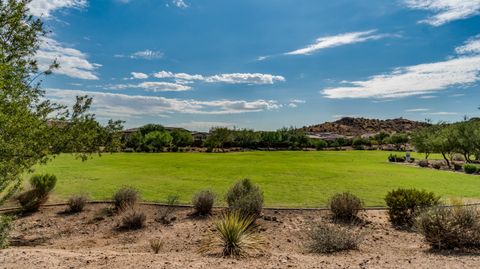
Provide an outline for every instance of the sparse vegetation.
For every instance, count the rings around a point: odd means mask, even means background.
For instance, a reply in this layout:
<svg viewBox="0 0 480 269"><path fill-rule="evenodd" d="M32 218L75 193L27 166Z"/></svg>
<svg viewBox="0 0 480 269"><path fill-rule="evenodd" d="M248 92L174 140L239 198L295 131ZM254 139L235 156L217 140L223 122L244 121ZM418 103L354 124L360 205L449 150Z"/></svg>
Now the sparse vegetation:
<svg viewBox="0 0 480 269"><path fill-rule="evenodd" d="M69 198L67 203L68 209L67 207L67 212L72 213L76 213L81 212L85 209L84 208L88 202L88 196L84 195L74 195Z"/></svg>
<svg viewBox="0 0 480 269"><path fill-rule="evenodd" d="M436 207L422 212L416 220L415 225L419 232L424 235L425 241L434 249L451 249L460 248L460 249L471 248L480 249L480 215L477 208L465 206L455 206L453 207Z"/></svg>
<svg viewBox="0 0 480 269"><path fill-rule="evenodd" d="M244 179L239 181L231 187L227 193L226 200L230 211L238 211L242 216L246 217L251 216L254 218L260 217L263 206L264 199L263 197L263 193L260 188L252 183L250 179Z"/></svg>
<svg viewBox="0 0 480 269"><path fill-rule="evenodd" d="M22 193L17 196L17 200L22 208L23 212L35 212L39 210L40 206L44 204L48 199L50 193L56 185L57 179L55 175L47 174L41 175L35 175L30 178L30 189Z"/></svg>
<svg viewBox="0 0 480 269"><path fill-rule="evenodd" d="M135 207L130 207L124 211L121 221L121 228L128 230L135 230L142 229L145 225L146 219L146 215L137 208Z"/></svg>
<svg viewBox="0 0 480 269"><path fill-rule="evenodd" d="M158 216L156 219L157 221L162 223L166 225L170 224L176 220L175 211L176 211L176 207L179 203L179 198L181 198L177 195L169 195L166 202L166 205L160 209Z"/></svg>
<svg viewBox="0 0 480 269"><path fill-rule="evenodd" d="M361 235L360 235L349 230L347 228L336 226L329 224L319 224L313 228L309 233L309 241L307 246L312 252L317 253L323 253L325 254L343 251L358 249L359 245L361 241Z"/></svg>
<svg viewBox="0 0 480 269"><path fill-rule="evenodd" d="M360 198L348 192L336 194L330 198L329 204L329 208L335 220L346 221L351 221L357 218L359 213L363 208L363 203Z"/></svg>
<svg viewBox="0 0 480 269"><path fill-rule="evenodd" d="M227 257L240 257L260 252L264 242L263 238L254 230L254 224L253 226L254 218L251 216L245 217L237 211L233 212L227 212L215 223L216 231L202 242L199 252L203 254L215 253Z"/></svg>
<svg viewBox="0 0 480 269"><path fill-rule="evenodd" d="M202 216L206 216L211 214L215 199L215 195L212 191L208 190L204 190L195 194L192 200L192 204L193 204L195 210L195 214Z"/></svg>
<svg viewBox="0 0 480 269"><path fill-rule="evenodd" d="M158 238L150 240L150 246L154 254L158 254L163 247L165 243L162 239Z"/></svg>
<svg viewBox="0 0 480 269"><path fill-rule="evenodd" d="M123 187L118 190L115 193L113 197L114 205L117 212L121 212L127 208L132 207L136 204L139 199L139 194L137 190L131 187Z"/></svg>
<svg viewBox="0 0 480 269"><path fill-rule="evenodd" d="M8 247L8 239L10 231L12 227L12 221L10 217L2 215L0 215L0 249L3 249Z"/></svg>
<svg viewBox="0 0 480 269"><path fill-rule="evenodd" d="M439 204L440 197L436 196L433 192L428 192L424 190L421 191L416 189L404 189L400 188L400 189L393 190L388 193L385 198L385 202L389 208L388 213L391 221L395 226L412 227L414 219L418 210L425 209Z"/></svg>
<svg viewBox="0 0 480 269"><path fill-rule="evenodd" d="M428 159L422 159L424 160L420 160L418 163L419 166L424 168L429 166L429 162Z"/></svg>

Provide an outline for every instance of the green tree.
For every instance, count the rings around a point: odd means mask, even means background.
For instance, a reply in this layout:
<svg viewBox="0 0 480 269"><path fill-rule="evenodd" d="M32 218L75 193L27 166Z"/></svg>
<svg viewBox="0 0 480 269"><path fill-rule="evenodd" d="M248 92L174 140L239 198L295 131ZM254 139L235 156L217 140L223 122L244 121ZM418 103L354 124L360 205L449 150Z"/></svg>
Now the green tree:
<svg viewBox="0 0 480 269"><path fill-rule="evenodd" d="M144 138L148 133L155 131L159 131L161 132L165 131L165 127L159 124L149 124L142 126L139 130L139 131Z"/></svg>
<svg viewBox="0 0 480 269"><path fill-rule="evenodd" d="M424 128L422 128L416 131L412 134L412 138L411 141L417 152L424 153L425 155L425 159L428 159L429 155L434 152L435 148L434 147L433 141L435 137L436 134L439 130L438 126L434 125L432 125L432 126Z"/></svg>
<svg viewBox="0 0 480 269"><path fill-rule="evenodd" d="M31 1L25 0L8 0L0 2L0 173L0 205L7 199L21 186L23 173L31 172L34 165L46 163L53 155L65 151L74 152L84 160L92 153L101 152L103 148L111 149L119 146L118 131L121 127L121 122L110 122L106 128L99 125L93 115L87 113L93 99L86 97L78 97L72 111L51 102L45 98L45 94L36 80L42 76L50 74L58 66L54 61L49 70L39 72L35 58L41 37L46 35L41 21L29 15L27 5Z"/></svg>
<svg viewBox="0 0 480 269"><path fill-rule="evenodd" d="M395 145L397 149L397 150L401 150L404 145L409 142L409 140L408 135L401 133L395 133L390 136L389 141L390 143Z"/></svg>
<svg viewBox="0 0 480 269"><path fill-rule="evenodd" d="M193 141L193 137L191 133L188 131L180 129L174 129L170 134L172 137L172 143L177 147L184 147L192 145Z"/></svg>
<svg viewBox="0 0 480 269"><path fill-rule="evenodd" d="M166 131L153 131L151 132L146 134L144 138L144 145L148 150L146 151L155 152L161 152L163 151L165 147L167 147L171 146L173 140L171 135Z"/></svg>
<svg viewBox="0 0 480 269"><path fill-rule="evenodd" d="M205 141L204 145L209 148L211 149L220 148L223 150L225 146L233 141L233 138L232 131L225 127L215 127L210 130L208 138Z"/></svg>

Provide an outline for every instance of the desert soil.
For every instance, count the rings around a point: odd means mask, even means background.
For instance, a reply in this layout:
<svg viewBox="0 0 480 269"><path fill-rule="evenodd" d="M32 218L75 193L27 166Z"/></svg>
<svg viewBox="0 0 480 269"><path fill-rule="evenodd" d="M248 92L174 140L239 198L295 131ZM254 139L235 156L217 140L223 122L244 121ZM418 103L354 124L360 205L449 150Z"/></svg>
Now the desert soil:
<svg viewBox="0 0 480 269"><path fill-rule="evenodd" d="M237 259L201 255L197 253L201 240L209 236L214 229L213 222L220 214L220 210L216 210L214 216L204 219L190 217L191 209L179 208L176 212L177 220L171 225L166 226L154 220L160 207L145 205L140 207L147 215L147 227L137 231L123 231L118 228L121 216L110 216L99 213L109 205L101 204L90 204L84 212L71 215L61 213L65 209L61 207L43 208L40 212L27 216L18 217L14 222L10 248L0 251L0 268L259 268L263 269L272 268L437 268L480 268L480 254L457 251L447 252L433 252L423 241L421 236L415 233L397 230L390 226L386 212L382 211L368 211L363 213L364 224L351 227L365 236L358 250L328 255L310 253L305 246L307 239L306 232L314 223L331 221L326 211L264 210L265 218L259 220L260 232L267 241L263 254L252 257ZM165 243L159 254L155 254L151 251L150 244L151 239L160 239Z"/></svg>

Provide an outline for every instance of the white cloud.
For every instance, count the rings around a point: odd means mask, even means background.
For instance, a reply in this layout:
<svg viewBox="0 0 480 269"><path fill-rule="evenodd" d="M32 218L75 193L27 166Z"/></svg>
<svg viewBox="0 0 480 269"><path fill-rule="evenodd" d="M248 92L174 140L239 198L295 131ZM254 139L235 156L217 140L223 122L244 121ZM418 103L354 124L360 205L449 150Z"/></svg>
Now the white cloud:
<svg viewBox="0 0 480 269"><path fill-rule="evenodd" d="M294 108L298 107L299 104L303 104L307 102L305 100L295 99L291 99L288 104L289 107Z"/></svg>
<svg viewBox="0 0 480 269"><path fill-rule="evenodd" d="M71 105L76 96L83 95L88 95L94 98L94 103L92 107L94 113L101 117L106 117L125 118L148 115L151 116L167 116L172 113L217 115L224 114L234 114L265 111L278 109L282 107L278 102L271 100L256 100L252 101L238 100L221 100L205 101L190 99L183 99L169 98L154 96L130 95L114 93L84 91L76 90L52 89L47 89L46 94L49 99L62 104Z"/></svg>
<svg viewBox="0 0 480 269"><path fill-rule="evenodd" d="M135 79L147 79L150 77L147 74L139 72L131 72L132 78Z"/></svg>
<svg viewBox="0 0 480 269"><path fill-rule="evenodd" d="M176 6L180 8L187 8L190 6L183 0L172 0L172 3Z"/></svg>
<svg viewBox="0 0 480 269"><path fill-rule="evenodd" d="M434 112L428 113L424 113L424 115L435 115L444 116L453 115L457 115L460 113L454 112L446 112L443 111L439 112Z"/></svg>
<svg viewBox="0 0 480 269"><path fill-rule="evenodd" d="M480 35L478 35L466 41L464 45L456 48L456 52L459 54L471 54L480 53Z"/></svg>
<svg viewBox="0 0 480 269"><path fill-rule="evenodd" d="M139 88L143 89L147 91L158 92L172 92L187 91L193 89L189 86L175 83L165 82L141 82L143 83L135 84L120 84L106 85L105 87L106 89L115 90L119 90L135 88Z"/></svg>
<svg viewBox="0 0 480 269"><path fill-rule="evenodd" d="M174 79L179 83L191 81L203 81L209 83L218 83L241 84L273 84L276 82L282 82L286 79L282 76L278 76L269 74L253 73L239 73L221 74L210 76L205 76L196 74L194 75L183 73L175 73L167 71L161 71L154 74L154 77L159 78L170 78Z"/></svg>
<svg viewBox="0 0 480 269"><path fill-rule="evenodd" d="M457 20L464 19L480 14L480 0L403 0L407 7L414 9L428 10L436 14L419 22L429 24L433 26L439 26L452 21Z"/></svg>
<svg viewBox="0 0 480 269"><path fill-rule="evenodd" d="M285 55L309 55L319 50L341 46L368 41L369 40L375 40L379 39L384 38L391 35L381 34L374 34L377 30L371 30L367 31L357 32L352 32L340 34L332 36L321 37L317 39L315 43L303 48L292 51L285 53Z"/></svg>
<svg viewBox="0 0 480 269"><path fill-rule="evenodd" d="M38 17L50 18L53 12L58 9L71 8L84 8L87 4L87 0L32 0L28 5L31 14Z"/></svg>
<svg viewBox="0 0 480 269"><path fill-rule="evenodd" d="M115 54L114 57L119 58L123 58L140 59L152 60L155 59L160 59L164 57L164 53L163 53L159 51L154 51L147 49L146 50L140 51L135 52L130 55L119 54Z"/></svg>
<svg viewBox="0 0 480 269"><path fill-rule="evenodd" d="M431 94L454 86L469 86L474 84L480 80L480 54L470 54L468 55L461 55L439 62L428 63L396 68L390 73L372 76L368 80L347 82L351 85L324 89L322 92L326 97L331 98L395 98L416 95L424 95L419 98L433 98ZM457 50L463 51L460 46Z"/></svg>
<svg viewBox="0 0 480 269"><path fill-rule="evenodd" d="M430 110L431 109L423 108L417 108L413 109L408 109L404 111L406 112L425 112Z"/></svg>
<svg viewBox="0 0 480 269"><path fill-rule="evenodd" d="M102 65L88 62L86 54L76 49L66 47L61 44L52 38L45 37L41 39L39 51L37 51L36 58L38 62L39 69L43 71L48 69L52 62L56 59L60 66L58 69L54 70L54 73L66 75L75 78L90 80L97 80L98 78L94 71Z"/></svg>
<svg viewBox="0 0 480 269"><path fill-rule="evenodd" d="M167 71L162 71L155 73L153 76L157 78L172 78L185 81L202 80L204 80L204 77L201 75L193 75L185 73L174 73Z"/></svg>
<svg viewBox="0 0 480 269"><path fill-rule="evenodd" d="M269 74L253 73L233 73L231 74L223 74L207 77L205 81L211 83L221 82L233 84L238 84L242 83L249 84L273 84L278 81L278 82L282 82L286 79L282 76L277 76Z"/></svg>

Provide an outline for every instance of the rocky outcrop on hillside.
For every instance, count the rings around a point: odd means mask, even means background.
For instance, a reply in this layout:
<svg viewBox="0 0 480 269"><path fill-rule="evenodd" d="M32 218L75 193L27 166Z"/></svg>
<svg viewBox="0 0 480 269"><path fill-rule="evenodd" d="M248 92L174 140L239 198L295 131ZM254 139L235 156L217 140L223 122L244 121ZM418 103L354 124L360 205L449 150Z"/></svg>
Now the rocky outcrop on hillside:
<svg viewBox="0 0 480 269"><path fill-rule="evenodd" d="M428 126L428 123L409 120L401 118L384 120L347 117L343 118L333 122L326 122L321 124L303 127L303 130L313 133L329 133L347 136L359 136L367 134L374 134L382 132L391 133L401 132L400 133L408 132Z"/></svg>

